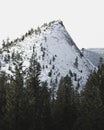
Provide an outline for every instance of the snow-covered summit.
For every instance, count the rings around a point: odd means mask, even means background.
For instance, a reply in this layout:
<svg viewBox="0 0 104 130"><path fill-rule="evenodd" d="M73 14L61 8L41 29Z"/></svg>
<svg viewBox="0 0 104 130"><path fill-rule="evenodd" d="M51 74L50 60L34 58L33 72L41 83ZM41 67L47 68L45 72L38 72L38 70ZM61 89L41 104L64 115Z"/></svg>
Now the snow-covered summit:
<svg viewBox="0 0 104 130"><path fill-rule="evenodd" d="M29 67L29 61L31 57L33 50L33 46L35 46L36 60L40 63L41 67L41 75L40 77L42 81L46 81L48 82L48 86L51 87L54 83L57 86L62 76L66 76L68 74L71 78L75 87L79 87L80 90L85 84L89 75L94 69L94 67L90 61L86 58L83 55L74 42L71 37L66 30L64 26L62 21L58 20L59 21L54 21L47 24L46 23L40 27L39 27L35 30L31 29L29 32L22 36L22 38L14 40L13 42L8 42L8 46L4 46L1 50L0 59L1 63L1 70L3 70L10 74L12 73L8 70L9 66L13 68L13 62L12 57L14 52L15 55L15 53L21 56L20 60L23 60L23 64L24 68L25 69ZM9 60L5 61L5 57L9 58Z"/></svg>

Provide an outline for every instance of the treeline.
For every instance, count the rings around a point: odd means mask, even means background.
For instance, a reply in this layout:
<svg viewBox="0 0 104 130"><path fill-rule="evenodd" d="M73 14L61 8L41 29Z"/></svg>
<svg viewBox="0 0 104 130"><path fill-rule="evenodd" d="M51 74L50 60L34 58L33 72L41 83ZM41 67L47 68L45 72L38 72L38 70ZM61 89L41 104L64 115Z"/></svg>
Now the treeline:
<svg viewBox="0 0 104 130"><path fill-rule="evenodd" d="M4 72L0 71L0 130L104 130L104 65L100 66L97 72L93 72L89 77L88 81L85 86L83 90L79 94L77 90L73 87L71 79L68 75L64 77L61 78L58 89L56 94L54 94L54 89L49 89L46 82L42 83L40 82L39 78L41 70L40 64L35 60L35 55L33 54L30 60L30 66L26 72L23 69L23 62L15 61L14 66L14 70L10 70L12 71L12 76L8 75Z"/></svg>

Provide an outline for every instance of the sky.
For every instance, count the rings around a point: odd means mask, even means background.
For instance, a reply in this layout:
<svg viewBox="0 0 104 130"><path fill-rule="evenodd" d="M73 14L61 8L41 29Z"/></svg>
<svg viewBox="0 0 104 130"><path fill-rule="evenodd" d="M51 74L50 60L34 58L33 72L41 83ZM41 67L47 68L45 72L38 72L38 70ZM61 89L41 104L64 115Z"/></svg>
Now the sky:
<svg viewBox="0 0 104 130"><path fill-rule="evenodd" d="M44 23L47 23L54 20L62 20L67 30L79 48L104 48L104 0L0 0L0 41L9 37L11 40L15 38L19 37L24 34L30 29L32 28L36 28Z"/></svg>

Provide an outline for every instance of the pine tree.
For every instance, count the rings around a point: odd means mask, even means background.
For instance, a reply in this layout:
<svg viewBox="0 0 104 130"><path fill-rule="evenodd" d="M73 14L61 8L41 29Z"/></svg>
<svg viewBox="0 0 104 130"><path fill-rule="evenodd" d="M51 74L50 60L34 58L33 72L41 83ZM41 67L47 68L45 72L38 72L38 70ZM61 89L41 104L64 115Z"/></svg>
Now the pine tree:
<svg viewBox="0 0 104 130"><path fill-rule="evenodd" d="M6 124L5 120L4 116L5 118L5 114L6 108L5 110L6 102L6 93L7 81L7 77L5 73L6 72L0 72L0 129L3 130L5 127L5 122Z"/></svg>
<svg viewBox="0 0 104 130"><path fill-rule="evenodd" d="M39 110L40 108L40 114L41 126L41 130L49 130L50 129L51 119L51 115L50 100L51 100L50 93L47 87L47 82L44 82L42 85L40 93L40 105Z"/></svg>
<svg viewBox="0 0 104 130"><path fill-rule="evenodd" d="M95 72L91 75L90 76L86 85L85 88L81 94L81 107L80 116L75 126L76 126L75 129L76 130L76 127L79 130L83 129L86 130L103 130L104 128L104 107L102 103L102 101L100 97L99 84L98 76L96 72Z"/></svg>
<svg viewBox="0 0 104 130"><path fill-rule="evenodd" d="M39 130L41 129L40 120L40 110L41 108L39 107L40 103L40 88L41 90L39 77L40 75L40 64L37 62L36 57L35 47L33 48L33 52L30 62L30 66L28 71L27 86L26 84L27 88L28 106L28 111L27 113L29 118L28 120L29 130L37 129Z"/></svg>
<svg viewBox="0 0 104 130"><path fill-rule="evenodd" d="M100 96L102 100L104 106L104 65L102 64L99 68L97 73L98 77L97 76L99 83Z"/></svg>
<svg viewBox="0 0 104 130"><path fill-rule="evenodd" d="M99 66L100 68L103 64L103 58L101 56L99 59Z"/></svg>
<svg viewBox="0 0 104 130"><path fill-rule="evenodd" d="M22 65L23 64L18 62L16 63L15 64L15 70L13 76L14 74L14 76L10 78L10 82L8 86L6 96L7 94L6 99L6 117L8 128L8 129L12 130L13 129L18 130L22 130L23 128L23 123L24 113L23 115L24 111L23 108L25 108L24 105L23 101L24 97L23 91L24 93L23 78Z"/></svg>
<svg viewBox="0 0 104 130"><path fill-rule="evenodd" d="M78 66L78 57L76 57L75 60L74 64L77 69Z"/></svg>
<svg viewBox="0 0 104 130"><path fill-rule="evenodd" d="M73 126L77 118L77 110L75 97L75 93L73 87L72 89L72 85L71 78L67 76L66 77L61 79L59 86L59 88L57 94L56 102L55 107L55 120L54 125L56 126L56 130L57 129L63 130L72 129Z"/></svg>

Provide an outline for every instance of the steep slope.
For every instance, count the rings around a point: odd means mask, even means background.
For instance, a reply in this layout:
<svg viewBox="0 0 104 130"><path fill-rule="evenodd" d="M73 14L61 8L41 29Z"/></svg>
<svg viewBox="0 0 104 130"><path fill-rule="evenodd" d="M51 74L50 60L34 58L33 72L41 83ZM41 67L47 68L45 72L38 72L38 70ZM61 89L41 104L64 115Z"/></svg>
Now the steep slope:
<svg viewBox="0 0 104 130"><path fill-rule="evenodd" d="M39 28L38 26L37 30L32 30L24 35L21 39L17 39L13 42L8 43L8 46L4 46L1 50L0 58L1 62L1 70L3 70L10 74L12 73L7 69L11 66L13 69L13 62L12 58L14 53L16 53L18 57L19 55L22 57L24 69L28 68L29 66L29 61L31 57L33 51L33 47L35 48L35 52L37 61L40 63L41 67L41 75L40 77L42 81L47 81L50 88L54 82L55 83L58 84L60 79L62 76L66 76L67 74L71 76L73 83L75 87L80 87L81 90L81 88L86 82L89 75L94 69L94 67L88 59L84 57L78 48L75 44L71 37L67 32L62 22L63 21L55 21L53 22L48 23L50 24L45 24ZM5 60L5 56L7 59L9 54L9 61L6 64Z"/></svg>
<svg viewBox="0 0 104 130"><path fill-rule="evenodd" d="M91 48L87 49L82 49L82 51L83 55L89 59L92 63L94 65L97 67L98 67L98 66L101 62L104 63L104 49L102 48Z"/></svg>

